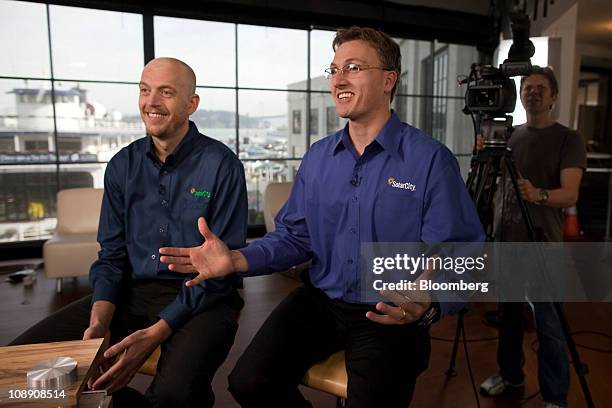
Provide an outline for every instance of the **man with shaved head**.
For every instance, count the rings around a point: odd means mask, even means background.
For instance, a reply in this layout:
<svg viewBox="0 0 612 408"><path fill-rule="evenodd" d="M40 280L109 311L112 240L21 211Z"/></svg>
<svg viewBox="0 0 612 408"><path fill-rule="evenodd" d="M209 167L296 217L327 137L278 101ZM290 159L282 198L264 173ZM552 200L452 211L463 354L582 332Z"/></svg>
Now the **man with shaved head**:
<svg viewBox="0 0 612 408"><path fill-rule="evenodd" d="M237 249L245 245L247 220L247 197L243 166L234 153L221 143L201 134L189 117L198 108L199 96L195 93L196 79L193 70L183 62L173 58L156 58L144 67L139 85L139 106L147 136L128 145L113 157L106 168L98 237L101 248L98 260L91 266L90 275L93 294L75 302L37 324L16 339L12 344L22 344L108 337L112 346L103 354L108 366L105 371L89 382L91 388L118 392L114 399L115 406L135 405L134 394L124 388L153 351L161 345L161 353L156 374L144 398L137 398L140 404L163 407L213 406L214 401L211 380L231 348L237 328L237 317L244 303L236 290L241 284L240 278L235 276L208 281L200 285L185 286L183 275L171 271L159 259L158 248L166 246L192 246L202 244L203 238L196 222L199 217L206 217L212 230L231 248Z"/></svg>

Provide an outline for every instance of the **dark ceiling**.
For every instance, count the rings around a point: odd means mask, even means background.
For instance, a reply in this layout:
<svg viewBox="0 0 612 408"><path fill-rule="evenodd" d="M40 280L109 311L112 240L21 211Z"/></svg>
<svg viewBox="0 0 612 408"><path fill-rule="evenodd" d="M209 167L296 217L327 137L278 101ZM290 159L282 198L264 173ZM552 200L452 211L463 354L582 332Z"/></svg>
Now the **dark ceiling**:
<svg viewBox="0 0 612 408"><path fill-rule="evenodd" d="M497 37L492 18L482 14L398 3L389 1L355 0L305 0L299 1L277 0L219 0L183 1L99 0L60 0L49 2L55 4L106 9L119 11L147 13L177 17L214 20L247 24L268 25L291 28L312 28L332 29L342 26L356 25L369 26L381 29L393 36L423 40L431 40L436 39L443 42L471 45L483 45L497 42Z"/></svg>

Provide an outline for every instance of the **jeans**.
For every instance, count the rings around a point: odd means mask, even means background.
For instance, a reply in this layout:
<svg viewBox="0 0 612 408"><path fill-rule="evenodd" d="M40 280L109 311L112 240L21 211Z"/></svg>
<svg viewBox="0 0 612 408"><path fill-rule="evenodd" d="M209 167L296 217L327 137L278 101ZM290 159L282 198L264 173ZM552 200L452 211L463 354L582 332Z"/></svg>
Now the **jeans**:
<svg viewBox="0 0 612 408"><path fill-rule="evenodd" d="M533 303L538 343L538 378L540 391L545 402L552 403L562 406L567 406L567 397L569 386L569 366L566 341L554 304L549 302ZM522 383L524 379L523 365L525 361L523 351L523 303L499 303L500 318L499 337L497 359L501 376L507 381L514 383Z"/></svg>

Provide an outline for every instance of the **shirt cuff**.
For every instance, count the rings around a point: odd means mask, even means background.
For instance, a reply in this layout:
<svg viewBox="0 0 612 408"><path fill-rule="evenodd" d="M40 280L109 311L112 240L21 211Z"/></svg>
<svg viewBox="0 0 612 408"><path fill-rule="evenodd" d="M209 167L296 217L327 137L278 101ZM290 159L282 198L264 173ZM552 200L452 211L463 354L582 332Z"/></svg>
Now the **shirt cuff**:
<svg viewBox="0 0 612 408"><path fill-rule="evenodd" d="M267 269L266 260L264 249L256 245L252 244L248 246L239 250L245 257L247 261L248 267L248 271L239 275L243 276L256 275L263 272Z"/></svg>
<svg viewBox="0 0 612 408"><path fill-rule="evenodd" d="M176 331L189 321L192 315L191 310L187 308L179 302L174 301L163 309L158 316L165 321L169 325L173 332Z"/></svg>
<svg viewBox="0 0 612 408"><path fill-rule="evenodd" d="M101 300L108 301L116 305L119 295L120 289L116 285L106 282L97 282L95 285L92 298L92 304L97 301Z"/></svg>

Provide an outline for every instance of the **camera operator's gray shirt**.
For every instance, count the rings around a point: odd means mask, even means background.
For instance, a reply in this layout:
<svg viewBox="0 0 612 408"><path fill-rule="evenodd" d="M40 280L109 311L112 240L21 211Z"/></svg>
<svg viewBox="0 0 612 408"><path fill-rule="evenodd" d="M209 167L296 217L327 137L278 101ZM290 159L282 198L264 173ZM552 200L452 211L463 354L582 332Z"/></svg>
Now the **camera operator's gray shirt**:
<svg viewBox="0 0 612 408"><path fill-rule="evenodd" d="M560 188L560 173L563 168L586 168L586 153L584 141L579 133L560 124L556 123L548 128L531 128L526 125L517 126L511 136L508 144L512 149L512 154L520 177L527 179L537 188L551 190ZM525 242L530 240L509 175L504 167L502 171L502 180L499 184L495 200L495 212L494 233L496 240L501 241ZM563 217L561 209L547 206L527 203L535 227L542 229L544 241L553 242L563 241Z"/></svg>

